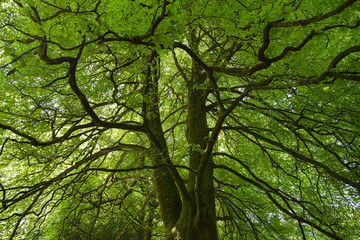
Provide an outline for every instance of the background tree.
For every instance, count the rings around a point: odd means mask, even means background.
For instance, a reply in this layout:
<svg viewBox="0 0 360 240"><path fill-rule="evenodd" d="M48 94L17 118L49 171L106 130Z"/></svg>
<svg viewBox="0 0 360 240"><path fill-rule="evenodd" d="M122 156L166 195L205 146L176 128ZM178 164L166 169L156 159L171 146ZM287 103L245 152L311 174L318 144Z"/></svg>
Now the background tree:
<svg viewBox="0 0 360 240"><path fill-rule="evenodd" d="M183 0L87 0L29 0L5 1L1 2L1 89L0 118L1 148L0 154L1 174L1 239L152 239L281 239L354 239L359 237L360 144L359 31L359 1L295 0L250 1L246 0L199 1Z"/></svg>

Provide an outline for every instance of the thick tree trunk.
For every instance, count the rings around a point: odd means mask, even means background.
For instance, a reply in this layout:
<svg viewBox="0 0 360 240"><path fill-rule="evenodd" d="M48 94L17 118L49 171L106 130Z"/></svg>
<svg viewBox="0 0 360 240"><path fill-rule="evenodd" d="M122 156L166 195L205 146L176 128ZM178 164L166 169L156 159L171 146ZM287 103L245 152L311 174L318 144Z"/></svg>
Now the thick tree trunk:
<svg viewBox="0 0 360 240"><path fill-rule="evenodd" d="M209 134L206 115L207 113L205 102L207 94L204 90L198 89L191 84L203 84L205 81L206 75L202 74L196 63L193 64L193 74L192 81L188 87L188 110L187 133L187 137L190 148L190 167L195 170L198 170L200 165L203 160L203 154L206 150L206 145ZM214 191L213 180L213 164L210 159L202 175L189 174L189 183L188 188L191 195L195 198L196 210L196 215L193 221L197 240L207 239L210 240L214 240L218 239L217 234Z"/></svg>
<svg viewBox="0 0 360 240"><path fill-rule="evenodd" d="M145 126L148 128L148 137L153 156L153 165L166 164L170 166L162 167L154 169L154 173L161 216L167 233L167 240L218 240L217 234L215 208L214 188L212 179L213 173L212 161L207 161L208 163L203 174L199 175L190 172L187 187L175 168L171 167L171 163L163 130L162 129L158 101L158 91L157 86L158 74L156 62L156 54L154 53L150 59L153 64L149 66L145 85L144 98L148 100L144 103ZM198 170L202 160L206 145L208 134L208 129L206 119L206 112L205 101L207 93L202 90L197 89L194 85L204 82L206 76L200 74L199 68L195 66L191 83L188 86L188 108L187 131L186 133L189 146L189 167L194 171Z"/></svg>
<svg viewBox="0 0 360 240"><path fill-rule="evenodd" d="M187 187L190 197L188 202L183 201L181 215L175 227L167 239L198 240L218 240L216 223L215 202L213 180L213 164L210 159L202 175L195 174L190 172L189 174ZM205 82L206 75L200 73L200 69L194 62L192 77L190 82L188 82L188 111L186 135L189 146L189 167L196 171L203 160L203 153L205 152L207 139L209 134L206 117L206 108L205 101L207 93L202 89L196 87Z"/></svg>
<svg viewBox="0 0 360 240"><path fill-rule="evenodd" d="M196 183L200 183L195 189L196 200L197 208L197 212L195 220L196 231L198 235L198 240L206 240L204 239L213 240L217 240L218 238L216 217L215 206L215 201L213 179L213 165L212 161L209 161L203 176L197 176L203 178Z"/></svg>
<svg viewBox="0 0 360 240"><path fill-rule="evenodd" d="M162 164L168 164L169 157L166 142L161 124L158 99L158 81L159 75L157 59L157 53L153 52L150 57L149 60L150 65L148 67L144 87L144 99L143 112L145 121L144 124L147 129L147 133L150 144L152 164L155 166ZM166 231L169 232L174 227L180 216L181 208L181 199L175 179L179 176L172 176L176 174L176 170L166 167L159 167L154 170L154 178L156 186L158 200L160 208L160 212Z"/></svg>

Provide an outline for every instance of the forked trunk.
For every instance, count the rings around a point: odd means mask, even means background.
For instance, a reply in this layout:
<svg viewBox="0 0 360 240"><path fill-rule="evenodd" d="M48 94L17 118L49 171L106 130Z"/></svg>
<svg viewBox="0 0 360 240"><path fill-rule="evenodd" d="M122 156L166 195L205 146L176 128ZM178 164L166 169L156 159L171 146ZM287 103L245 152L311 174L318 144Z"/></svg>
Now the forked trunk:
<svg viewBox="0 0 360 240"><path fill-rule="evenodd" d="M145 99L143 113L146 118L145 127L146 125L154 165L165 164L169 166L160 167L155 169L154 173L161 216L167 233L167 240L218 240L217 234L213 177L213 164L211 160L207 161L204 171L200 174L189 172L187 186L177 171L172 165L169 155L166 142L161 124L159 109L158 88L157 89L159 76L157 55L154 51L149 60L152 64L148 66L144 95ZM189 166L193 171L197 171L199 167L204 160L202 155L205 151L208 134L205 101L207 92L197 89L196 85L203 83L207 77L200 74L200 69L195 64L191 83L188 86L188 106L187 129L186 134L189 147Z"/></svg>
<svg viewBox="0 0 360 240"><path fill-rule="evenodd" d="M190 197L187 201L183 200L181 213L180 217L175 226L168 234L168 240L172 239L191 240L218 240L216 223L215 202L213 179L213 161L208 160L204 171L200 174L189 173L189 177L187 187ZM189 147L189 167L196 171L204 160L203 157L206 147L206 143L208 136L208 128L206 118L206 105L205 107L206 92L195 87L195 84L202 84L207 76L202 75L194 63L192 81L188 83L188 107L187 130L186 134Z"/></svg>
<svg viewBox="0 0 360 240"><path fill-rule="evenodd" d="M181 213L180 217L175 226L172 230L168 232L166 240L218 240L216 222L214 203L213 192L211 189L206 190L201 193L202 197L201 199L202 203L196 203L197 207L193 203L183 202Z"/></svg>

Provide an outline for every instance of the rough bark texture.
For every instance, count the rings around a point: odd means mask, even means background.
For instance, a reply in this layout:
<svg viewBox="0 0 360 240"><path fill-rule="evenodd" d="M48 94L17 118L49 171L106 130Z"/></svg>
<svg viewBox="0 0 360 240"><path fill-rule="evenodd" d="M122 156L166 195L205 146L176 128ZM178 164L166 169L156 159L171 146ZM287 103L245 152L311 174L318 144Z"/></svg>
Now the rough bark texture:
<svg viewBox="0 0 360 240"><path fill-rule="evenodd" d="M190 174L189 190L191 195L195 197L196 207L196 215L193 221L197 237L198 240L204 239L213 240L217 239L216 215L215 210L215 202L213 180L213 164L210 159L207 164L206 169L202 174L197 174L193 180ZM196 146L196 149L190 149L190 168L198 170L201 162L204 161L203 154L206 150L206 145L209 134L206 118L206 108L205 101L207 94L204 90L198 89L190 84L188 88L188 120L187 124L188 130L187 136L190 146ZM199 85L203 84L206 78L206 74L201 72L200 68L195 62L193 65L193 73L192 82Z"/></svg>
<svg viewBox="0 0 360 240"><path fill-rule="evenodd" d="M159 77L158 73L156 59L157 55L154 51L149 60L153 64L148 67L145 82L144 100L143 112L146 120L144 124L147 129L147 133L150 144L153 165L157 165L167 163L165 159L169 158L163 130L161 124L158 102L158 95L157 82ZM154 169L154 176L161 215L166 231L169 232L175 225L180 215L181 209L181 201L178 189L172 175L167 167L162 167Z"/></svg>
<svg viewBox="0 0 360 240"><path fill-rule="evenodd" d="M167 239L200 240L218 240L217 233L215 207L214 189L213 182L213 162L209 160L205 170L201 176L190 172L189 179L187 187L190 197L188 201L183 201L181 215L175 227ZM200 164L203 159L203 154L206 149L206 144L208 136L208 128L206 118L206 110L205 101L207 93L201 89L201 84L205 83L206 75L201 72L201 68L194 62L191 81L188 84L188 111L186 135L189 146L189 167L194 170L198 170Z"/></svg>
<svg viewBox="0 0 360 240"><path fill-rule="evenodd" d="M144 99L146 99L143 112L146 117L145 125L152 153L153 165L168 164L169 167L155 168L154 174L161 216L167 233L167 239L196 240L217 240L217 234L215 208L214 188L213 183L213 168L212 160L208 161L205 171L200 175L189 172L187 187L181 178L175 168L171 167L171 163L163 130L161 124L159 109L158 88L158 63L156 63L156 52L150 58L151 65L149 65L145 84ZM206 118L206 110L205 101L207 93L201 89L201 85L206 81L206 74L202 73L200 67L194 62L191 80L187 85L188 91L188 111L186 136L189 146L189 166L192 170L197 171L203 159L203 154L206 148L206 143L208 136L208 128Z"/></svg>

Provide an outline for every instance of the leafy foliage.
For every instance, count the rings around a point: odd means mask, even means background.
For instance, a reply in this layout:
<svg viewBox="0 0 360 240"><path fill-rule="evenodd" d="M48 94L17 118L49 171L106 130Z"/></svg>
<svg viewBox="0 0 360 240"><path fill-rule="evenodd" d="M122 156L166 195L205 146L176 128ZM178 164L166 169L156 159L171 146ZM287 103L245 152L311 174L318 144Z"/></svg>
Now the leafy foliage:
<svg viewBox="0 0 360 240"><path fill-rule="evenodd" d="M296 0L257 1L239 0L172 0L84 0L3 0L0 11L0 85L1 183L0 239L164 239L321 239L354 239L360 237L359 193L360 189L360 78L359 59L360 45L358 1Z"/></svg>

